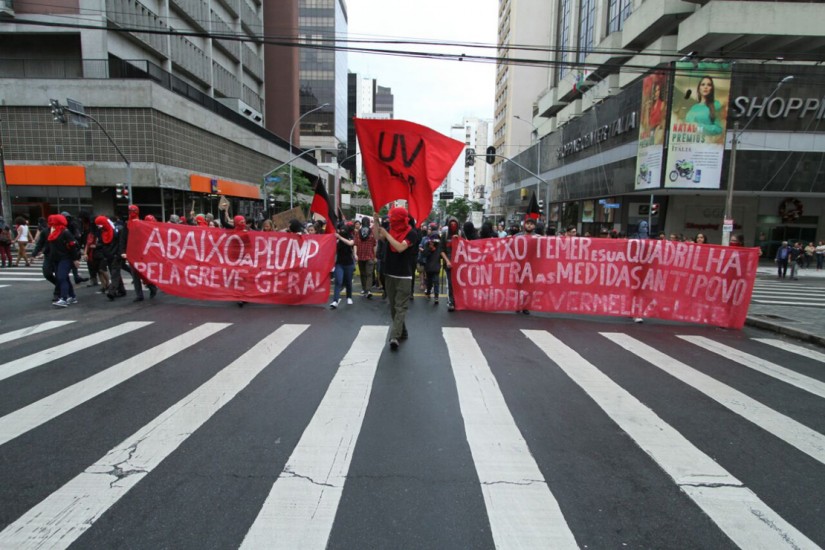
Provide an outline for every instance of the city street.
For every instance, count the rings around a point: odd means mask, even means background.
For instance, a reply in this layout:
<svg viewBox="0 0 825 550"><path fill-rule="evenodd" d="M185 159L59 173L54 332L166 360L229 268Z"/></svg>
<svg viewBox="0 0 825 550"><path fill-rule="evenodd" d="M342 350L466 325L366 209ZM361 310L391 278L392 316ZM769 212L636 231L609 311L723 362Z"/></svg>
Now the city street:
<svg viewBox="0 0 825 550"><path fill-rule="evenodd" d="M505 548L813 548L825 545L825 401L825 348L750 326L741 331L658 321L636 324L625 318L447 312L445 299L437 306L418 294L407 318L410 338L394 353L387 346L389 315L385 301L354 296L354 305L297 307L191 301L165 295L135 305L132 292L113 303L81 283L76 304L64 309L50 307L51 289L32 268L2 271L0 329L0 548Z"/></svg>

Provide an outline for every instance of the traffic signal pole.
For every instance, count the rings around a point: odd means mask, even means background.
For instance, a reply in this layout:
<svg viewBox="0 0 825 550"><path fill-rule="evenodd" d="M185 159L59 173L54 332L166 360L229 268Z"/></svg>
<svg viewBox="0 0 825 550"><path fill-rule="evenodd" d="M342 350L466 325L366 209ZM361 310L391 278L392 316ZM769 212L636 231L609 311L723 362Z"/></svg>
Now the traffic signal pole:
<svg viewBox="0 0 825 550"><path fill-rule="evenodd" d="M117 144L102 125L92 116L84 112L77 111L66 106L61 106L58 100L51 100L50 103L52 108L52 112L55 117L55 121L65 124L66 122L64 112L68 112L73 114L90 120L95 123L104 134L124 161L127 167L127 175L128 203L131 206L133 202L132 183L132 170L131 163Z"/></svg>

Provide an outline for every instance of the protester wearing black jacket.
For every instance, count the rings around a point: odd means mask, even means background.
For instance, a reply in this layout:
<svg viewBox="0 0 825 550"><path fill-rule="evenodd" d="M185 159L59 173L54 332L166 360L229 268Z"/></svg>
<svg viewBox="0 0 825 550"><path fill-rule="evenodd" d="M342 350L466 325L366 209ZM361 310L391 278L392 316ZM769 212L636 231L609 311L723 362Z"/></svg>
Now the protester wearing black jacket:
<svg viewBox="0 0 825 550"><path fill-rule="evenodd" d="M70 278L72 267L79 263L80 253L80 247L72 232L67 228L68 222L64 216L59 214L49 216L48 223L50 230L47 238L49 247L48 258L55 267L57 283L59 290L59 299L51 304L57 307L66 307L77 302L76 296Z"/></svg>

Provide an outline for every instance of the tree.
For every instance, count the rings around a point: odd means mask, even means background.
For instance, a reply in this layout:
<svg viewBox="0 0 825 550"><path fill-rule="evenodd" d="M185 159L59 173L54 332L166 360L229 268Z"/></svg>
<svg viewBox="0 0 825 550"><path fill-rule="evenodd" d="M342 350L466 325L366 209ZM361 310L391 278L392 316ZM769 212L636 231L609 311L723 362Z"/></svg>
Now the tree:
<svg viewBox="0 0 825 550"><path fill-rule="evenodd" d="M310 204L314 193L314 185L302 171L293 168L292 177L292 181L293 203L305 207ZM289 203L290 189L290 173L289 166L282 166L270 174L270 177L279 177L280 181L267 184L267 194L271 194L277 197L278 202L282 202Z"/></svg>
<svg viewBox="0 0 825 550"><path fill-rule="evenodd" d="M463 197L459 197L449 202L446 206L446 214L449 216L453 216L462 224L468 219L471 211L479 211L483 210L483 206L478 201L469 201Z"/></svg>

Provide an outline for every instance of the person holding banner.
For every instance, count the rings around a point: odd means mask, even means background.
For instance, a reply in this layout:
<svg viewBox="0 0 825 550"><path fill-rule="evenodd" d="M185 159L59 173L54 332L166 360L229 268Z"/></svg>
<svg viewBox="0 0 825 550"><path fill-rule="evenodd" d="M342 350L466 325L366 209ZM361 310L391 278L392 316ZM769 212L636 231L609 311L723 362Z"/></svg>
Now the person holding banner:
<svg viewBox="0 0 825 550"><path fill-rule="evenodd" d="M448 287L448 311L451 312L455 310L455 305L453 284L451 276L452 270L451 256L454 237L464 237L463 233L459 230L458 221L455 217L449 216L447 220L447 228L441 240L441 256L445 270Z"/></svg>
<svg viewBox="0 0 825 550"><path fill-rule="evenodd" d="M720 122L722 120L722 105L720 101L715 100L715 89L712 77L704 75L697 86L698 103L692 106L689 110L685 118L686 122L695 124L699 127L703 134L710 136L717 136L723 133L723 128Z"/></svg>
<svg viewBox="0 0 825 550"><path fill-rule="evenodd" d="M409 224L409 215L406 209L402 207L394 207L389 212L389 231L380 225L379 213L375 212L373 227L375 236L378 241L386 241L388 245L384 263L385 287L391 315L392 323L389 344L392 351L398 350L399 341L408 338L408 332L405 325L405 321L410 297L410 286L413 280L413 268L417 254L415 231Z"/></svg>

